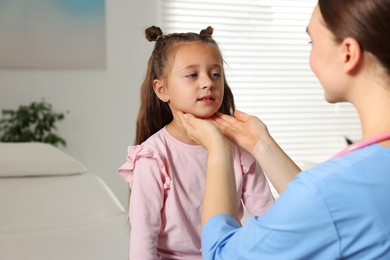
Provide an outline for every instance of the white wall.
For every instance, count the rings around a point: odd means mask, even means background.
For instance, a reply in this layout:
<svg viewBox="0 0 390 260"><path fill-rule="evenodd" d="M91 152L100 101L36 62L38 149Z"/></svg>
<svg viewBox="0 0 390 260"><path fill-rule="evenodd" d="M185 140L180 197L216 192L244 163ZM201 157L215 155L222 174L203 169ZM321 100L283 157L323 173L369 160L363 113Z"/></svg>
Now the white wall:
<svg viewBox="0 0 390 260"><path fill-rule="evenodd" d="M139 87L144 77L147 60L154 44L148 42L144 36L144 31L147 26L158 24L158 0L144 0L140 1L130 0L106 0L107 69L100 70L0 70L0 108L16 108L20 105L26 105L34 101L38 101L42 98L52 103L55 110L59 112L69 110L65 120L59 124L59 134L67 140L67 147L63 150L84 164L91 172L101 176L118 197L122 204L126 206L128 198L128 188L115 170L125 161L127 146L133 142L135 129L135 123L139 102Z"/></svg>

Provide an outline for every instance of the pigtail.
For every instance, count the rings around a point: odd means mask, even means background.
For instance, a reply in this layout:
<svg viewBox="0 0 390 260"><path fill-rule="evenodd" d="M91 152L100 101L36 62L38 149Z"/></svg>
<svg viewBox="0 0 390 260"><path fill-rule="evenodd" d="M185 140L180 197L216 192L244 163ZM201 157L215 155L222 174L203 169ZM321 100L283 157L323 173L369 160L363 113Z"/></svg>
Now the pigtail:
<svg viewBox="0 0 390 260"><path fill-rule="evenodd" d="M154 41L158 41L156 40L163 35L161 28L155 26L151 26L145 30L145 35L146 39L150 42Z"/></svg>
<svg viewBox="0 0 390 260"><path fill-rule="evenodd" d="M209 26L205 29L201 30L199 34L201 35L199 36L208 37L212 37L213 31L214 31L213 27Z"/></svg>

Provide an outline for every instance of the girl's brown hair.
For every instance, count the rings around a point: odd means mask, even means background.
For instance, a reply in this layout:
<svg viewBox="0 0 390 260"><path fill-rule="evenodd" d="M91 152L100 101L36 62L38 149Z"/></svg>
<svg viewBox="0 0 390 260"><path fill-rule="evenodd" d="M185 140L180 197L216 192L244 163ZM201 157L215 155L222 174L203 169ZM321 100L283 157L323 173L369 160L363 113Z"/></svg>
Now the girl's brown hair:
<svg viewBox="0 0 390 260"><path fill-rule="evenodd" d="M326 26L334 34L336 41L340 43L347 37L351 37L357 40L362 49L373 54L381 63L387 71L387 74L390 75L390 23L390 0L319 0L318 4Z"/></svg>
<svg viewBox="0 0 390 260"><path fill-rule="evenodd" d="M145 30L146 39L149 41L156 41L153 51L148 61L147 72L141 87L141 100L137 118L136 129L135 145L140 144L173 120L173 116L167 103L161 101L154 92L153 85L153 80L165 78L169 70L175 55L176 50L181 44L196 41L211 45L215 47L223 61L221 52L215 40L212 38L213 28L209 26L198 34L190 32L186 33L175 33L164 35L159 27L151 26ZM231 90L227 83L223 70L224 88L224 97L219 112L226 114L232 115L235 108L233 95Z"/></svg>

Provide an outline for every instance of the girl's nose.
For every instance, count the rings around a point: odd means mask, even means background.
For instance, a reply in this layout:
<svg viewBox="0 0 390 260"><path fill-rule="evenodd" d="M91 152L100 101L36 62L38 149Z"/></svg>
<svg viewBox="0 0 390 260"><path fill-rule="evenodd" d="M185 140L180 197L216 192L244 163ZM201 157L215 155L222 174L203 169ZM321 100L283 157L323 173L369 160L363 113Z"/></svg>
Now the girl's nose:
<svg viewBox="0 0 390 260"><path fill-rule="evenodd" d="M201 83L201 87L202 89L211 88L213 87L213 81L211 77L212 76L207 76L209 75L205 76L202 79Z"/></svg>

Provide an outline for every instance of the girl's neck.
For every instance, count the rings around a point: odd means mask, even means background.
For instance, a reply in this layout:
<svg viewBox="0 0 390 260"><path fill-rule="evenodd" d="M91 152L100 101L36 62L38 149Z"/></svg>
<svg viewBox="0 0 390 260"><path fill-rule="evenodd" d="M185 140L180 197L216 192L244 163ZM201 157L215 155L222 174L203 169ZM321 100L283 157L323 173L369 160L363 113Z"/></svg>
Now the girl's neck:
<svg viewBox="0 0 390 260"><path fill-rule="evenodd" d="M198 145L196 142L187 135L186 131L183 126L179 123L178 124L174 118L166 127L167 131L175 138L180 141L187 144L194 145Z"/></svg>

